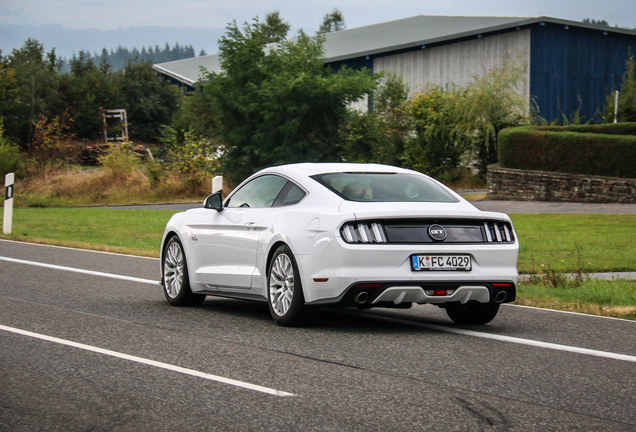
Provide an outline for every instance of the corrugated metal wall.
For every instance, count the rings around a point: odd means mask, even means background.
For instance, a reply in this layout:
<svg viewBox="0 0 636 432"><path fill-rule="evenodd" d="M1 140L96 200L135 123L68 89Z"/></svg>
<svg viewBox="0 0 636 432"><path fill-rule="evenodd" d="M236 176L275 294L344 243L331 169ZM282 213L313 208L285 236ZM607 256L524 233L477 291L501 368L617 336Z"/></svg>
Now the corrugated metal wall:
<svg viewBox="0 0 636 432"><path fill-rule="evenodd" d="M398 54L381 57L374 59L374 72L383 71L400 74L413 91L418 91L429 82L442 86L446 86L453 83L463 86L467 84L472 76L483 75L495 66L500 65L504 60L508 56L529 66L530 56L530 29L496 35L480 38ZM529 96L529 83L527 79L525 84L521 90L522 95Z"/></svg>
<svg viewBox="0 0 636 432"><path fill-rule="evenodd" d="M562 114L566 114L571 119L573 113L580 107L580 113L583 121L593 119L598 110L604 105L607 94L620 86L630 45L632 54L636 54L636 36L613 33L609 30L605 36L604 31L569 27L552 23L532 27L532 40L530 68L530 93L534 96L539 108L539 114L548 121L563 121Z"/></svg>

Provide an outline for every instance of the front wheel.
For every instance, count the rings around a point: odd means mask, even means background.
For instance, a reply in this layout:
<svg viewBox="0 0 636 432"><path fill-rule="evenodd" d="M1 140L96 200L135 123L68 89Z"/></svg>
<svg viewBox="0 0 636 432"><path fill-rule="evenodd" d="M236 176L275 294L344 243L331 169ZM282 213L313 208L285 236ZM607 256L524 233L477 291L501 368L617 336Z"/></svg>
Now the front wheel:
<svg viewBox="0 0 636 432"><path fill-rule="evenodd" d="M304 305L304 299L301 281L297 265L294 257L288 246L282 245L275 252L271 259L268 274L268 302L271 315L276 323L282 326L296 326L309 324L314 321L317 315L317 309L311 308Z"/></svg>
<svg viewBox="0 0 636 432"><path fill-rule="evenodd" d="M163 269L163 285L165 297L171 305L178 306L199 306L205 299L206 295L197 294L193 294L190 287L186 259L183 247L178 237L174 236L167 242L164 253L162 265Z"/></svg>
<svg viewBox="0 0 636 432"><path fill-rule="evenodd" d="M468 302L470 303L462 304L458 303L448 304L445 309L447 314L451 320L457 324L470 325L477 325L486 324L493 320L497 314L500 305L496 303L488 303L484 304L480 303Z"/></svg>

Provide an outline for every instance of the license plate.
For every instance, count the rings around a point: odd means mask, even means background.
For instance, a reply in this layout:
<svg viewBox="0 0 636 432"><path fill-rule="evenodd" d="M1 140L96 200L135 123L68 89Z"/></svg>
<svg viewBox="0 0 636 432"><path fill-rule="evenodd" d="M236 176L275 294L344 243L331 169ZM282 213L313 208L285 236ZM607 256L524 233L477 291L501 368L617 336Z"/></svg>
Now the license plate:
<svg viewBox="0 0 636 432"><path fill-rule="evenodd" d="M411 266L413 271L471 271L472 267L471 255L411 255Z"/></svg>

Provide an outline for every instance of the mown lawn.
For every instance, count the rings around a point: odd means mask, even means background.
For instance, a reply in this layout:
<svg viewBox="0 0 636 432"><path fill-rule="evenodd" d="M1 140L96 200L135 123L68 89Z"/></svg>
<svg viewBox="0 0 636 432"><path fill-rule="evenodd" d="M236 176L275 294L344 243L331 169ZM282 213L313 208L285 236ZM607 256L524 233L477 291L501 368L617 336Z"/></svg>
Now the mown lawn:
<svg viewBox="0 0 636 432"><path fill-rule="evenodd" d="M165 225L169 219L177 211L163 210L117 210L102 208L15 208L14 213L12 235L0 237L3 238L74 247L155 257L159 257L159 246Z"/></svg>
<svg viewBox="0 0 636 432"><path fill-rule="evenodd" d="M559 272L603 272L636 271L636 214L511 214L520 243L520 253L518 267L520 273L535 273L553 270Z"/></svg>

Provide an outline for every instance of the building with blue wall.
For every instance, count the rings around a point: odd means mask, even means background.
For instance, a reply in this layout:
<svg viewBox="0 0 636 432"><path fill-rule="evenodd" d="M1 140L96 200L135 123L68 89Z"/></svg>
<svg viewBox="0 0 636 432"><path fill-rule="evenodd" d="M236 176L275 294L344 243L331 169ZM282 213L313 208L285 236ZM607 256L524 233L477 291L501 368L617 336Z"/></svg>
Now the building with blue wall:
<svg viewBox="0 0 636 432"><path fill-rule="evenodd" d="M506 60L517 62L526 68L525 76L519 92L535 104L539 115L547 121L562 121L564 115L570 118L577 112L582 121L594 120L605 102L607 95L619 88L629 53L636 54L636 31L553 18L416 16L409 18L326 34L325 45L325 65L336 68L346 65L356 69L367 68L374 71L399 74L414 92L422 89L429 83L444 86L468 84L473 77L483 75ZM217 72L221 70L218 54L154 65L156 72L165 79L191 90L202 77L201 68Z"/></svg>

